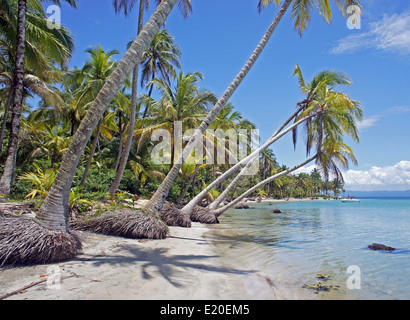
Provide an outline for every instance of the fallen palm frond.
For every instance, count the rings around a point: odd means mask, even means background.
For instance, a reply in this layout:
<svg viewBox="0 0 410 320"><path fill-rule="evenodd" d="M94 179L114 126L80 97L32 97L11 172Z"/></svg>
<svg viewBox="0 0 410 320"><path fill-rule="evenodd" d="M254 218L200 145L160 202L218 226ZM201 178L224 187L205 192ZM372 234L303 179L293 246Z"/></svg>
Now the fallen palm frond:
<svg viewBox="0 0 410 320"><path fill-rule="evenodd" d="M108 235L137 239L145 238L150 239L165 239L168 232L168 229L164 222L157 218L155 215L138 210L124 208L105 213L81 222L79 221L71 227L79 230Z"/></svg>
<svg viewBox="0 0 410 320"><path fill-rule="evenodd" d="M69 260L76 256L82 248L81 242L78 235L66 233L66 232L51 230L44 228L31 219L25 218L0 218L0 266L5 265L19 265L46 264Z"/></svg>
<svg viewBox="0 0 410 320"><path fill-rule="evenodd" d="M190 217L179 209L174 205L168 202L165 202L161 211L161 217L164 222L169 226L173 226L186 227L190 228L191 226L191 222Z"/></svg>
<svg viewBox="0 0 410 320"><path fill-rule="evenodd" d="M219 222L216 216L208 209L204 207L199 206L195 206L190 216L191 221L196 222L198 222L206 224L218 224Z"/></svg>

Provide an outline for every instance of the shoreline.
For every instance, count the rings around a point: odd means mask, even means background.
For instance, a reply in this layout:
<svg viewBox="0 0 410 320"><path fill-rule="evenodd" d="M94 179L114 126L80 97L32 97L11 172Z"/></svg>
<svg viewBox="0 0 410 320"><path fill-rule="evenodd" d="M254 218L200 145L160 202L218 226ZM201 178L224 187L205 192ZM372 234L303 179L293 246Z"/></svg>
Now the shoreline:
<svg viewBox="0 0 410 320"><path fill-rule="evenodd" d="M212 236L212 228L198 223L193 223L191 228L170 227L170 236L163 240L139 240L92 234L87 234L82 253L72 260L55 264L18 267L4 267L0 269L0 296L13 292L33 283L43 280L43 282L7 298L11 300L52 300L56 299L69 300L115 300L120 299L131 300L143 300L147 299L164 300L247 299L252 299L244 288L245 281L254 271L242 266L236 266L224 263L216 253L214 246L220 241L225 241Z"/></svg>
<svg viewBox="0 0 410 320"><path fill-rule="evenodd" d="M0 297L35 283L35 285L7 298L11 300L120 300L196 300L217 299L240 300L265 299L314 299L290 283L286 283L287 276L283 266L268 271L263 266L241 258L253 252L255 244L245 243L235 240L236 231L230 228L228 223L209 225L193 222L191 228L169 227L170 232L168 238L161 240L131 239L84 232L83 250L77 257L69 261L54 264L6 267L0 268ZM286 200L264 199L260 203L286 202ZM143 206L145 200L139 200L135 207ZM289 201L312 201L308 199L289 199ZM257 204L256 200L247 202Z"/></svg>

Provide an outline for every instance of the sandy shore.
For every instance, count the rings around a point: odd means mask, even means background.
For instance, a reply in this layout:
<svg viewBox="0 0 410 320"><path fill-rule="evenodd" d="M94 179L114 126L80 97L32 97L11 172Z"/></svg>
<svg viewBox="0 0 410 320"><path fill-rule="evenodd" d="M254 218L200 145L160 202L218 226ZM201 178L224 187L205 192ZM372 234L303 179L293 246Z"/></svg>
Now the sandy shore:
<svg viewBox="0 0 410 320"><path fill-rule="evenodd" d="M57 299L163 299L179 300L184 299L251 299L244 287L250 276L254 276L255 270L250 270L241 265L232 266L224 264L214 249L217 241L223 241L209 236L209 230L207 226L194 222L192 228L170 227L170 237L164 240L137 240L89 234L84 244L83 253L73 260L58 264L8 268L0 268L0 297L33 283L44 280L43 282L7 298L16 300ZM267 284L265 290L270 290Z"/></svg>
<svg viewBox="0 0 410 320"><path fill-rule="evenodd" d="M31 284L35 285L5 298L12 300L62 299L67 300L110 299L161 299L180 300L193 299L197 300L218 299L240 300L245 299L311 299L305 293L284 280L292 278L281 268L267 271L263 266L248 263L244 256L253 253L255 248L236 241L232 231L227 224L209 225L193 223L191 228L170 227L170 236L163 240L140 240L106 236L98 234L85 234L82 253L73 260L56 264L19 267L0 267L0 297L19 290ZM267 199L262 202L277 202L272 199Z"/></svg>

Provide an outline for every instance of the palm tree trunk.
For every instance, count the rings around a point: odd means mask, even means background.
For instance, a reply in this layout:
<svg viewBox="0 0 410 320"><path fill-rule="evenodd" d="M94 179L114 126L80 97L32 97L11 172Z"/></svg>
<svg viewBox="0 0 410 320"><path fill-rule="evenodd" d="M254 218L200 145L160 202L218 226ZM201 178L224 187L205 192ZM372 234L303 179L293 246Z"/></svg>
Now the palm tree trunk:
<svg viewBox="0 0 410 320"><path fill-rule="evenodd" d="M25 49L26 27L27 0L18 0L18 13L17 34L16 57L13 86L14 91L13 102L13 113L10 134L8 149L3 172L0 181L0 193L8 195L10 194L10 189L15 168L18 144L18 138L20 126L20 120L22 107L24 86L23 82L24 76Z"/></svg>
<svg viewBox="0 0 410 320"><path fill-rule="evenodd" d="M115 161L113 167L114 167L114 171L117 172L118 166L121 158L123 147L123 140L122 123L122 114L123 113L119 112L119 125L118 123L120 138L119 145L119 149L116 160Z"/></svg>
<svg viewBox="0 0 410 320"><path fill-rule="evenodd" d="M149 101L144 111L143 118L144 119L145 119L148 113L149 108L150 106L150 104ZM154 85L152 84L151 83L150 89L148 95L148 97L151 97ZM155 71L153 71L152 78L152 82L155 78Z"/></svg>
<svg viewBox="0 0 410 320"><path fill-rule="evenodd" d="M285 171L283 171L268 178L262 181L251 188L231 202L219 209L212 211L218 218L223 212L224 212L241 201L243 199L254 192L261 187L270 182L294 171L312 161L316 159L317 155L315 155L310 158L299 164Z"/></svg>
<svg viewBox="0 0 410 320"><path fill-rule="evenodd" d="M5 131L5 130L9 116L10 107L12 102L13 94L11 88L9 94L5 107L5 109L4 113L3 120L0 131L0 154L2 150L2 149Z"/></svg>
<svg viewBox="0 0 410 320"><path fill-rule="evenodd" d="M186 184L184 185L183 189L177 199L175 203L177 204L181 203L185 196L189 188L193 183L194 180L197 174L197 172L200 166L200 164L197 164L193 173L190 177Z"/></svg>
<svg viewBox="0 0 410 320"><path fill-rule="evenodd" d="M122 179L123 174L127 163L130 151L132 146L136 115L137 97L138 86L139 66L139 61L134 68L133 73L131 103L130 115L129 128L127 139L125 147L121 156L121 161L118 168L116 176L109 190L110 195L112 198L116 191ZM142 30L143 26L144 0L140 0L139 14L138 23L138 28L137 35L139 35Z"/></svg>
<svg viewBox="0 0 410 320"><path fill-rule="evenodd" d="M195 146L202 141L202 136L206 130L229 100L253 66L259 57L288 8L293 0L286 0L281 7L274 20L261 40L246 63L215 105L210 111L205 119L193 135L174 166L172 168L163 182L157 190L151 199L144 208L146 210L153 213L159 214L166 199L173 182L178 175L180 169L184 161L189 155Z"/></svg>
<svg viewBox="0 0 410 320"><path fill-rule="evenodd" d="M69 195L74 174L80 158L87 143L103 114L121 87L122 84L133 70L135 66L141 59L143 53L148 47L155 35L160 29L164 23L178 0L163 0L149 20L140 34L127 51L124 56L110 76L107 80L81 122L73 137L72 141L68 149L64 155L59 170L52 186L45 200L37 213L36 220L42 225L49 228L60 230L68 232L68 209Z"/></svg>
<svg viewBox="0 0 410 320"><path fill-rule="evenodd" d="M80 186L84 186L88 173L90 167L92 162L99 137L101 129L102 121L100 120L98 125L97 128L90 152L85 169L83 175L82 179L80 183Z"/></svg>
<svg viewBox="0 0 410 320"><path fill-rule="evenodd" d="M242 170L239 175L241 175L250 167L251 163L257 159L260 153L287 133L297 127L298 125L312 117L313 115L304 118L296 122L290 126L286 130L282 130L286 124L290 122L291 118L288 119L262 146L240 161L224 173L217 179L210 184L203 190L183 208L181 210L186 213L190 214L194 208L211 189L224 181L228 178L237 170L242 166L249 163L249 165L245 166ZM226 195L230 190L224 190L227 192L224 192L215 201L219 200L218 205L223 200ZM230 186L232 189L233 185Z"/></svg>
<svg viewBox="0 0 410 320"><path fill-rule="evenodd" d="M133 70L131 101L130 111L129 126L128 134L126 144L122 154L121 159L116 176L109 190L109 193L112 198L117 190L122 179L125 168L128 161L129 154L132 146L134 129L135 129L136 112L137 102L138 81L139 71L139 67L140 61L138 61ZM137 37L142 30L143 26L143 22L144 6L145 0L140 0L138 26Z"/></svg>

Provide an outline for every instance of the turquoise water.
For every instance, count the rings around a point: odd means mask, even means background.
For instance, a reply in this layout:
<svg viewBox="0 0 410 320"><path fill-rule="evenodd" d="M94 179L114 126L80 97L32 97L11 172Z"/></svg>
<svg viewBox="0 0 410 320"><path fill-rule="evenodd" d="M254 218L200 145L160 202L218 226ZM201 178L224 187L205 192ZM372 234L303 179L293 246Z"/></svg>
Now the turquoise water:
<svg viewBox="0 0 410 320"><path fill-rule="evenodd" d="M251 205L249 210L230 210L220 217L221 223L227 224L235 230L234 241L253 245L252 252L242 258L253 265L258 259L258 266L263 265L268 274L270 268L277 270L278 265L286 269L287 277L291 277L293 285L301 287L319 282L331 286L330 290L317 293L310 289L305 289L320 299L410 299L410 199L361 199L361 202L343 203L339 201L309 201ZM366 246L375 242L388 245L398 249L392 252L370 250ZM316 278L317 274L323 274L331 276L328 280L322 281ZM274 207L280 208L281 213L272 213Z"/></svg>

